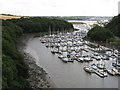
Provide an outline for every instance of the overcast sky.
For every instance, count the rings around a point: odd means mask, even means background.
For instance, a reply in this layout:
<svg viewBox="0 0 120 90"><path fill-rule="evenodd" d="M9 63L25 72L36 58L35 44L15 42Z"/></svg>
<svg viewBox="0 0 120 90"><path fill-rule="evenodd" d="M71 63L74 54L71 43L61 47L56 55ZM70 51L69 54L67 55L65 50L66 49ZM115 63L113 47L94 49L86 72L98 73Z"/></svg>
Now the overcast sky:
<svg viewBox="0 0 120 90"><path fill-rule="evenodd" d="M7 14L19 15L26 16L114 16L118 15L118 1L120 1L120 0L0 0L0 14L4 13Z"/></svg>

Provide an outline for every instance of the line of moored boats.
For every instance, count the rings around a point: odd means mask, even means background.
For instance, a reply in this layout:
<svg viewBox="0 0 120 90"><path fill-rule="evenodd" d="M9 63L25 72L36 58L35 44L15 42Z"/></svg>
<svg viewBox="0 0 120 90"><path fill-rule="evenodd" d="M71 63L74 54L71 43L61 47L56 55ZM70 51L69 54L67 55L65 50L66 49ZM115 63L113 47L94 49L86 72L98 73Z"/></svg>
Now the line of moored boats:
<svg viewBox="0 0 120 90"><path fill-rule="evenodd" d="M115 75L120 75L120 62L118 60L119 54L118 50L106 48L106 47L98 45L94 43L92 43L88 41L84 40L84 35L80 32L74 32L70 33L60 33L56 35L55 34L51 35L45 35L45 36L40 38L40 42L44 44L46 47L51 49L51 53L53 54L57 54L59 59L66 63L69 62L74 62L75 60L79 62L93 62L93 64L83 67L83 69L87 72L91 74L94 73L101 77L107 77L108 75L109 74L114 76ZM108 60L112 59L113 62L111 66L112 66L112 69L107 69L105 65L104 60L110 61ZM95 61L99 61L100 62L96 64Z"/></svg>

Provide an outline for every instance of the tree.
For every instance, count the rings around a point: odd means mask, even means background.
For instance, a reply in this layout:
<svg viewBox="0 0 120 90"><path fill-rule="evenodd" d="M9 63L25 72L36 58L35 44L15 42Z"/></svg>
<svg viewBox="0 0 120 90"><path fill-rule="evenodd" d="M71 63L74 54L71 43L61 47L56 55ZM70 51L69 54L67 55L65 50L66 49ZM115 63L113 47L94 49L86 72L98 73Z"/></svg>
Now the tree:
<svg viewBox="0 0 120 90"><path fill-rule="evenodd" d="M93 27L88 33L87 36L91 38L90 39L97 41L104 41L104 42L109 39L113 37L114 35L107 29L103 27L96 25L98 26Z"/></svg>

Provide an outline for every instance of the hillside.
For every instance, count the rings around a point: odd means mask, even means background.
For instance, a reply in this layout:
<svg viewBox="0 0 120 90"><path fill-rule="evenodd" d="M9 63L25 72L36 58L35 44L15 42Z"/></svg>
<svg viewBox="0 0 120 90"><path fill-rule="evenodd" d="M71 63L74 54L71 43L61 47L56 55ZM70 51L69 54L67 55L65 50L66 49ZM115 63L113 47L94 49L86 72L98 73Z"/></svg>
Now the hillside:
<svg viewBox="0 0 120 90"><path fill-rule="evenodd" d="M96 26L91 29L88 33L87 35L89 38L90 39L93 41L103 42L107 42L106 41L110 43L118 48L118 47L120 44L120 15L113 17L111 21L105 26L104 27Z"/></svg>
<svg viewBox="0 0 120 90"><path fill-rule="evenodd" d="M26 64L24 63L23 58L24 58L17 50L16 45L16 41L17 37L21 36L22 34L22 29L18 26L11 22L5 21L3 21L2 32L2 86L4 89L7 88L24 88L28 87L28 84L26 80L28 77L28 68Z"/></svg>
<svg viewBox="0 0 120 90"><path fill-rule="evenodd" d="M120 37L120 13L119 15L114 17L110 22L111 23L109 23L104 27L107 28L113 33L115 34L113 35Z"/></svg>
<svg viewBox="0 0 120 90"><path fill-rule="evenodd" d="M48 34L49 28L50 25L52 31L52 28L55 31L64 29L65 30L73 29L73 28L72 24L62 20L52 19L46 18L42 18L38 17L40 18L29 18L13 19L3 20L2 25L2 85L3 89L14 88L29 88L29 81L28 83L26 79L29 77L28 69L29 71L28 65L24 62L24 58L18 51L16 46L16 42L20 36L21 36L25 33L30 33L47 32Z"/></svg>

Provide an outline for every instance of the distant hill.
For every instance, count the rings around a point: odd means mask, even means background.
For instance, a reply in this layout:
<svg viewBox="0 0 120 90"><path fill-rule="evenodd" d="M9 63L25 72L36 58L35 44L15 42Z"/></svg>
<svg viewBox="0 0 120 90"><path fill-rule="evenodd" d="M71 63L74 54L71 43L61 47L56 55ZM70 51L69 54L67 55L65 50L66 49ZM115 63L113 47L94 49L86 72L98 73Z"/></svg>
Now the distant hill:
<svg viewBox="0 0 120 90"><path fill-rule="evenodd" d="M8 14L0 14L0 19L5 19L3 20L10 19L18 19L24 17L24 18L28 18L28 16L19 16Z"/></svg>
<svg viewBox="0 0 120 90"><path fill-rule="evenodd" d="M111 20L112 18L112 16L47 16L45 17L57 19L70 20L86 20L93 21L106 20Z"/></svg>
<svg viewBox="0 0 120 90"><path fill-rule="evenodd" d="M105 20L111 20L112 16L41 16L44 17L55 19L69 20L90 20L94 21ZM24 16L19 16L8 14L0 14L0 19L7 19L20 18ZM23 18L28 17L41 17L39 16L26 16Z"/></svg>
<svg viewBox="0 0 120 90"><path fill-rule="evenodd" d="M12 16L4 15L0 15L0 19L5 19L3 20L10 19L17 18L21 18L21 16Z"/></svg>

